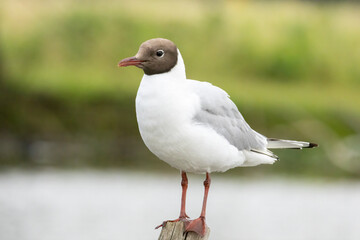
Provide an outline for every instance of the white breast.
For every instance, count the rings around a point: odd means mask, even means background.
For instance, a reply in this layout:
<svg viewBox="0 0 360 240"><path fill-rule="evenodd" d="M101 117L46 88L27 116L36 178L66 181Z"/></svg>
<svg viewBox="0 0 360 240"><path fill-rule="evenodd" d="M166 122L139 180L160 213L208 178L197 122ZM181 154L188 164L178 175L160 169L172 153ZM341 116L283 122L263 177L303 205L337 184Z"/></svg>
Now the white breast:
<svg viewBox="0 0 360 240"><path fill-rule="evenodd" d="M171 165L171 156L178 155L177 151L182 148L181 137L186 126L190 124L190 120L193 115L194 106L191 105L192 102L196 102L191 94L187 94L183 86L177 82L164 78L150 77L145 75L140 85L136 99L136 112L140 133L147 147L156 155L163 160L169 162Z"/></svg>
<svg viewBox="0 0 360 240"><path fill-rule="evenodd" d="M226 139L207 127L194 123L193 118L194 114L200 107L200 102L197 95L190 90L185 82L186 80L179 81L174 79L169 79L163 74L159 76L150 76L144 75L137 94L136 101L136 112L140 133L144 142L151 152L167 163L176 168L189 172L201 172L224 171L242 164L244 160L243 153L238 151L235 147L228 143Z"/></svg>

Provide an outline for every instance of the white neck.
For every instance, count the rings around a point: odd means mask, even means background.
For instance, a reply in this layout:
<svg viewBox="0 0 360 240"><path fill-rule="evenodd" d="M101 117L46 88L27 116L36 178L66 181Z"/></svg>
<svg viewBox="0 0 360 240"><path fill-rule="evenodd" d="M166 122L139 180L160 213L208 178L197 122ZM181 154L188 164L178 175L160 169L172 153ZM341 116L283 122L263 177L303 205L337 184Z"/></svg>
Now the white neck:
<svg viewBox="0 0 360 240"><path fill-rule="evenodd" d="M162 74L146 75L146 74L143 76L147 78L145 79L158 78L161 76L165 76L170 77L173 79L177 79L179 80L186 79L186 75L184 62L180 52L177 48L178 56L177 62L176 64L169 72L161 73Z"/></svg>

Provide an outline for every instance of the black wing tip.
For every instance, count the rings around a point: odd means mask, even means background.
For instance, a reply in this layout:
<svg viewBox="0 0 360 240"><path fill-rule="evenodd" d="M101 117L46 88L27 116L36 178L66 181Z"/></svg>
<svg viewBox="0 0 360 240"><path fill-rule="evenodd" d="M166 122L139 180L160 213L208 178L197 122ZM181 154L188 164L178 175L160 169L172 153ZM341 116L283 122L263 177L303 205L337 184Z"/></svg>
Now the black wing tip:
<svg viewBox="0 0 360 240"><path fill-rule="evenodd" d="M314 143L310 143L309 141L309 146L303 147L295 147L292 149L310 148L313 148L318 147L318 144ZM281 139L271 138L266 139L269 141L281 141ZM288 149L290 149L289 147Z"/></svg>
<svg viewBox="0 0 360 240"><path fill-rule="evenodd" d="M306 148L313 148L318 147L318 144L314 143L309 143L309 146Z"/></svg>

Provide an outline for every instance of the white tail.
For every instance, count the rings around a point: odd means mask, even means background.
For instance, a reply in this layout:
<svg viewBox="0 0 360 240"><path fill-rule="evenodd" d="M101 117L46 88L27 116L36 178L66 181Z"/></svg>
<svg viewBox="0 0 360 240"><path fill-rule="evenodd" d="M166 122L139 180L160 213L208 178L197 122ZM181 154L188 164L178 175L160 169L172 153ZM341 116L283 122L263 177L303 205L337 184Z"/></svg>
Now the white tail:
<svg viewBox="0 0 360 240"><path fill-rule="evenodd" d="M267 146L268 149L282 149L286 148L291 149L295 149L310 148L317 147L318 145L314 143L300 141L286 140L270 138L268 138L267 141L268 145Z"/></svg>

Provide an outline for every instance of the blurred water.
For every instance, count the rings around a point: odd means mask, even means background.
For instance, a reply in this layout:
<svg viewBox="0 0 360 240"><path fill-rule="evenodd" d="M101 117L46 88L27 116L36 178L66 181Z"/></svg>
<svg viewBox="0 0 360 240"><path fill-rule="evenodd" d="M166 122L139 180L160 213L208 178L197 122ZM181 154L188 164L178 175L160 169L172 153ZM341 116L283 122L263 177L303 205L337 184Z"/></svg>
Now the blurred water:
<svg viewBox="0 0 360 240"><path fill-rule="evenodd" d="M0 174L0 240L65 240L151 239L156 239L161 231L153 229L167 218L173 219L178 216L180 196L180 178L175 171L168 174L155 174L119 171L62 171L49 170L45 171L9 171ZM360 239L360 182L335 182L331 183L264 178L254 180L226 178L217 173L213 178L209 196L207 220L211 230L210 239L270 239L277 239L356 240ZM189 175L188 214L192 217L197 217L201 209L202 193L202 176Z"/></svg>

